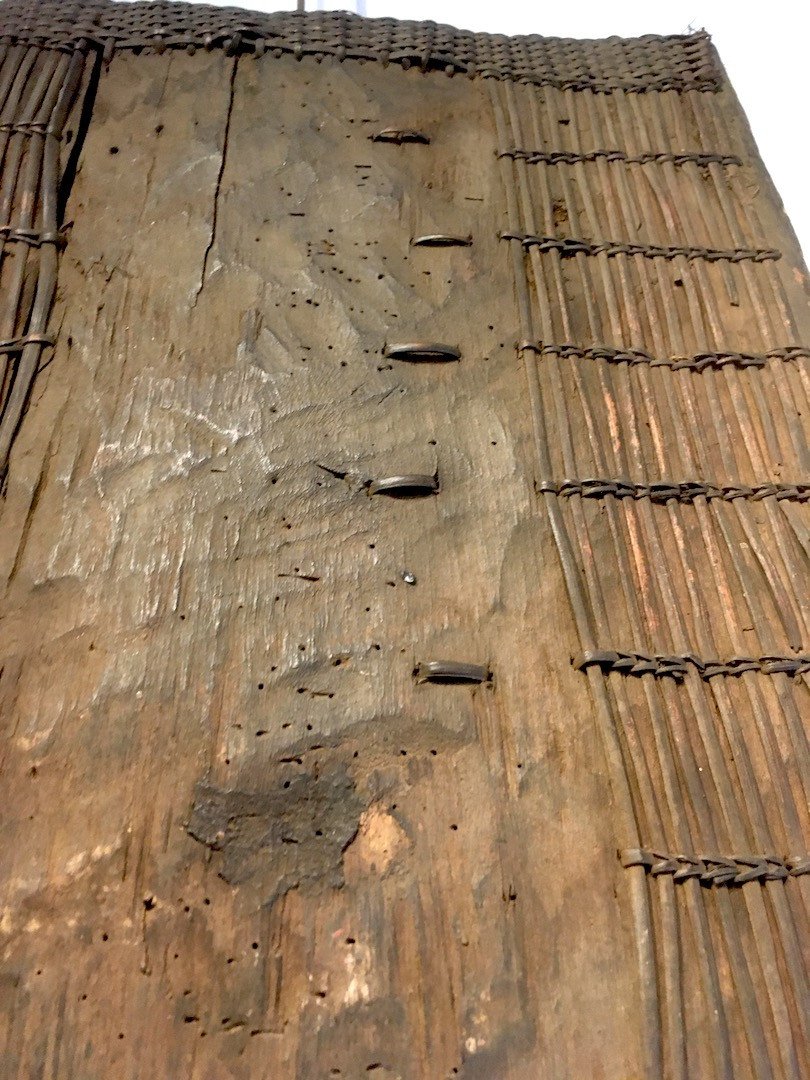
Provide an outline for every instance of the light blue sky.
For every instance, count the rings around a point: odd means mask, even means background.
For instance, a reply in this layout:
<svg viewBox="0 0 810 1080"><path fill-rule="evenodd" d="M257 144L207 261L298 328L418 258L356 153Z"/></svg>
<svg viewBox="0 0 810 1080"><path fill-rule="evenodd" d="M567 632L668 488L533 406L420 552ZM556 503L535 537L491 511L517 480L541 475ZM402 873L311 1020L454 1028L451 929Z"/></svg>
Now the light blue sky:
<svg viewBox="0 0 810 1080"><path fill-rule="evenodd" d="M374 17L386 16L407 19L430 19L467 29L508 34L537 34L574 37L633 36L645 33L682 33L690 29L708 29L746 112L765 163L781 195L805 253L810 259L810 121L810 81L808 77L810 5L806 0L773 0L769 4L740 0L618 0L610 5L603 0L572 0L547 5L533 0L365 0L366 15ZM239 6L266 11L294 9L296 0L247 0ZM358 0L306 0L307 10L357 8ZM233 6L232 0L206 0L219 6Z"/></svg>

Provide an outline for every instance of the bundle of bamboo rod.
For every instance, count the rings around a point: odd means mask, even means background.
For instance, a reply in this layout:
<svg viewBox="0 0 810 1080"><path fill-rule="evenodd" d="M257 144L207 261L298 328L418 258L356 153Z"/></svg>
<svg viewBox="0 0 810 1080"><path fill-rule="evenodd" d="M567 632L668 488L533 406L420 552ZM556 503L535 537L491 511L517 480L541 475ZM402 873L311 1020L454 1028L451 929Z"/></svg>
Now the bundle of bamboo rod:
<svg viewBox="0 0 810 1080"><path fill-rule="evenodd" d="M11 447L31 395L32 387L46 350L52 345L47 330L56 292L61 233L62 182L70 170L71 155L76 145L82 101L90 84L91 59L83 42L71 51L44 49L36 46L10 45L0 46L0 483L6 474Z"/></svg>

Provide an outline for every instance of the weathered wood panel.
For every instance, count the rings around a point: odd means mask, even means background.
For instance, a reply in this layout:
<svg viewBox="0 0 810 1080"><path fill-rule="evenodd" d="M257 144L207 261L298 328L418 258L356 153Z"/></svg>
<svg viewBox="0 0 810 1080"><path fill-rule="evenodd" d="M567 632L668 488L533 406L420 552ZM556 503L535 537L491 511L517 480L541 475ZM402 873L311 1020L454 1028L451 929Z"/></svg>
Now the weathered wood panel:
<svg viewBox="0 0 810 1080"><path fill-rule="evenodd" d="M495 1076L800 1077L806 1073L807 811L807 296L802 263L740 114L704 36L595 43L495 37L349 16L265 17L180 5L82 3L71 9L6 5L0 70L3 218L4 385L0 390L0 459L15 436L0 529L0 713L7 802L2 870L4 1073L16 1077ZM20 428L51 303L61 206L77 156L84 156L66 213L73 222L50 332L58 339ZM476 685L438 685L418 678L435 659L473 664ZM443 341L456 361L409 363L386 345ZM377 494L374 480L421 473L422 498ZM471 238L449 246L413 246L412 238L437 233ZM296 61L283 54L374 58L378 63ZM421 132L413 141L369 139L385 127ZM107 60L95 99L93 52ZM436 67L480 76L448 81Z"/></svg>
<svg viewBox="0 0 810 1080"><path fill-rule="evenodd" d="M2 867L7 1074L17 1077L485 1077L639 1076L646 1032L630 899L615 849L630 842L614 804L595 710L568 660L580 646L549 524L534 488L538 470L512 275L495 121L485 83L374 67L213 55L115 56L102 80L68 213L75 221L60 280L59 340L14 450L1 531L4 782L9 793ZM416 685L414 665L425 659L469 660L491 668L491 686ZM367 494L365 480L395 473L438 473L439 495L399 501ZM459 345L460 363L406 364L382 357L383 343L416 339ZM430 146L375 144L367 136L388 125L428 131ZM435 231L473 235L470 248L410 248L410 237Z"/></svg>

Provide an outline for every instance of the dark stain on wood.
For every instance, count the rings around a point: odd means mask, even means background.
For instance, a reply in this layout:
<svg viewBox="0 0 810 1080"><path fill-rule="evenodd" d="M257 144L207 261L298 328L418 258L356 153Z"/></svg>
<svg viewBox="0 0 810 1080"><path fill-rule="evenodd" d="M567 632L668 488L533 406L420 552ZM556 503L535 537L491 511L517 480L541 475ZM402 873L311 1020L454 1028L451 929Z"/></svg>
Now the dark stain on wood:
<svg viewBox="0 0 810 1080"><path fill-rule="evenodd" d="M342 854L357 832L364 804L358 797L354 783L345 768L339 767L324 773L304 773L284 778L281 769L271 771L266 791L226 790L204 781L197 785L193 810L188 826L188 834L218 854L219 875L232 886L249 880L258 886L267 902L271 902L291 889L306 886L339 886L343 884Z"/></svg>

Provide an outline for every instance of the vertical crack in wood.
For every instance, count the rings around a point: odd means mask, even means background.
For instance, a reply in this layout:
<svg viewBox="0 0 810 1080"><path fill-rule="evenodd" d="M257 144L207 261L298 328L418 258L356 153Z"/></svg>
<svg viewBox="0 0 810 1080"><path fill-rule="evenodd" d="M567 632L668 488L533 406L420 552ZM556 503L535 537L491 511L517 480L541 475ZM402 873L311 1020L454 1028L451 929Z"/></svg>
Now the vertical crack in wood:
<svg viewBox="0 0 810 1080"><path fill-rule="evenodd" d="M219 204L223 178L227 162L231 122L234 107L236 80L239 58L238 54L233 60L229 82L228 104L225 119L222 150L219 167L214 189L210 236L203 256L201 273L199 283L196 290L192 307L196 307L199 297L205 286L208 270L208 264L210 256L216 242L219 211Z"/></svg>

